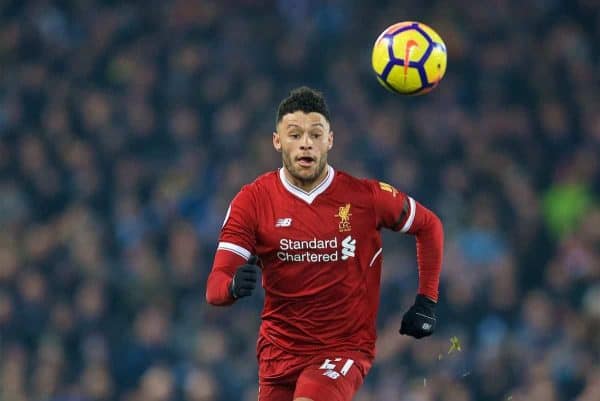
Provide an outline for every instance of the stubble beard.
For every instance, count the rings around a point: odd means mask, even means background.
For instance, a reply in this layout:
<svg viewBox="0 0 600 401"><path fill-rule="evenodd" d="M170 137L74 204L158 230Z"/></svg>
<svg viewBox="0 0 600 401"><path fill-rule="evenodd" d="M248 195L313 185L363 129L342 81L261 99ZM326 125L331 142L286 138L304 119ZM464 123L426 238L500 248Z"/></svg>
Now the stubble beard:
<svg viewBox="0 0 600 401"><path fill-rule="evenodd" d="M312 174L308 175L302 174L300 169L296 167L291 158L288 154L283 153L282 158L284 166L293 178L301 182L303 186L308 186L314 183L320 177L324 170L327 164L327 159L326 155L324 155L318 159L317 165Z"/></svg>

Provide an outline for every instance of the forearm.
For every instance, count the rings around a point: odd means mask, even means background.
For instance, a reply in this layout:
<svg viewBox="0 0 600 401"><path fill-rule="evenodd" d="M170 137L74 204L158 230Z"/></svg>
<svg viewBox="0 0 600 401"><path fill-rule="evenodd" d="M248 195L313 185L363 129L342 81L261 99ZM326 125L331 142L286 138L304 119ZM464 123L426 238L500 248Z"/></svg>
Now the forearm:
<svg viewBox="0 0 600 401"><path fill-rule="evenodd" d="M418 293L423 295L437 302L439 293L439 282L442 264L444 235L443 234L443 226L439 218L432 212L423 206L417 203L416 207L415 222L411 228L410 232L416 236L416 245L418 268L419 281L418 286Z"/></svg>
<svg viewBox="0 0 600 401"><path fill-rule="evenodd" d="M211 272L207 280L206 293L206 299L209 304L217 306L223 306L232 305L235 301L230 292L231 281L235 273L236 268L245 261L241 256L235 254L225 250L218 250L215 256Z"/></svg>
<svg viewBox="0 0 600 401"><path fill-rule="evenodd" d="M206 299L209 304L217 306L226 306L231 305L235 301L230 292L230 287L232 278L233 277L222 271L212 271L207 281L206 295Z"/></svg>

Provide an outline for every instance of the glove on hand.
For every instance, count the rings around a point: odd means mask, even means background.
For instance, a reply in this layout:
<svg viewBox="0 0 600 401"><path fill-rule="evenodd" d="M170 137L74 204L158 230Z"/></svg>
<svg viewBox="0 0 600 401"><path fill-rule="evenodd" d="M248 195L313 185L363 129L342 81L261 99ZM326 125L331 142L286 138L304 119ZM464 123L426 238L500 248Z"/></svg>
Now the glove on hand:
<svg viewBox="0 0 600 401"><path fill-rule="evenodd" d="M400 334L412 336L418 339L431 335L435 331L436 322L435 309L436 303L425 296L420 294L418 294L412 307L404 314L399 332Z"/></svg>
<svg viewBox="0 0 600 401"><path fill-rule="evenodd" d="M250 296L255 288L258 274L259 267L257 266L258 260L258 256L252 255L245 264L238 267L230 285L230 294L235 299Z"/></svg>

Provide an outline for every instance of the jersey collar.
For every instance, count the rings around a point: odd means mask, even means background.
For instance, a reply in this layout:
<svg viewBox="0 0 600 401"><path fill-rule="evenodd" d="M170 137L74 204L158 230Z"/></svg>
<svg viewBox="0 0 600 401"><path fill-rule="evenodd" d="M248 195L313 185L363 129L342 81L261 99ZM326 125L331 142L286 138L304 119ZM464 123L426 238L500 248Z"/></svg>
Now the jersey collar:
<svg viewBox="0 0 600 401"><path fill-rule="evenodd" d="M334 168L328 165L327 168L327 175L323 181L310 191L306 191L290 183L287 179L284 172L284 168L279 168L279 176L280 180L287 191L309 204L313 202L315 198L329 188L334 178Z"/></svg>

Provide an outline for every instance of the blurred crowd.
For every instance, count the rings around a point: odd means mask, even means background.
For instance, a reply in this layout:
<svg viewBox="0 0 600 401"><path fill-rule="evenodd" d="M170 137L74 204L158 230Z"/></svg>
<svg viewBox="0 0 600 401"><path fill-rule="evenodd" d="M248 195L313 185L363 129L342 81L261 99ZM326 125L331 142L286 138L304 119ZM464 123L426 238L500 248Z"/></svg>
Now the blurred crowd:
<svg viewBox="0 0 600 401"><path fill-rule="evenodd" d="M410 305L417 287L414 238L391 233L384 234L384 270L379 321L378 357L356 401L474 401L479 400L600 401L600 6L594 0L466 0L446 1L180 0L139 2L88 0L7 0L0 2L0 401L210 401L257 400L255 345L262 299L260 294L228 308L209 307L204 300L205 285L227 204L242 185L282 164L271 143L276 106L292 87L304 84L323 90L330 103L335 142L329 161L335 168L391 183L437 212L445 223L446 243L437 334L420 342L397 334L402 314ZM375 38L386 26L401 20L420 20L435 28L446 41L449 55L448 73L437 90L422 97L399 97L379 87L370 69L370 50Z"/></svg>

